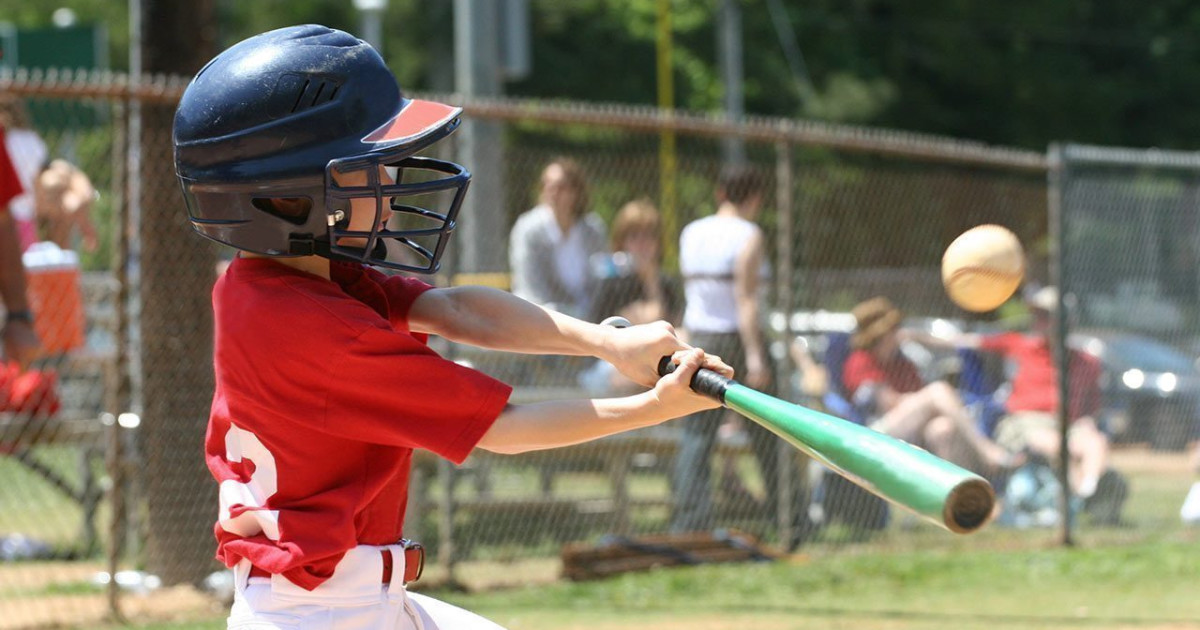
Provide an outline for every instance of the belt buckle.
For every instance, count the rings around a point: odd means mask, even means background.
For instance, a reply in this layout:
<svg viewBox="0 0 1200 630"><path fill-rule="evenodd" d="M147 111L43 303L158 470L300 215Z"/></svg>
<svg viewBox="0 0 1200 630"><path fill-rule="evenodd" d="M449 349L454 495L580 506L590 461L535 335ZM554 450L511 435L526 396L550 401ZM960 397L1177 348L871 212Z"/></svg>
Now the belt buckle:
<svg viewBox="0 0 1200 630"><path fill-rule="evenodd" d="M416 550L418 558L418 564L416 573L411 581L414 582L420 579L423 572L425 557L424 547L421 543L410 539L400 538L398 544L405 550L405 570L407 573L408 559L407 551L411 549Z"/></svg>

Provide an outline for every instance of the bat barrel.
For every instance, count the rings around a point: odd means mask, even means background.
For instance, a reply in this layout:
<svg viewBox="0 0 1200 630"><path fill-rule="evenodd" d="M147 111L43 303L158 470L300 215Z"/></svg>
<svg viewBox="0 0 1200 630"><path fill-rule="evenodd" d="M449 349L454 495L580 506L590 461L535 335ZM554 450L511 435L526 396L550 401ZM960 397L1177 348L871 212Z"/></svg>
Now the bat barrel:
<svg viewBox="0 0 1200 630"><path fill-rule="evenodd" d="M996 499L992 486L980 476L903 441L842 419L769 396L706 369L699 369L690 381L692 389L716 400L770 430L794 446L870 492L954 533L967 534L982 528L993 516ZM659 375L671 373L676 367L669 357L663 357L658 366Z"/></svg>
<svg viewBox="0 0 1200 630"><path fill-rule="evenodd" d="M991 519L996 499L992 485L982 478L975 477L965 479L951 489L948 493L943 514L943 526L953 532L962 534L974 532L982 527Z"/></svg>
<svg viewBox="0 0 1200 630"><path fill-rule="evenodd" d="M730 408L762 425L799 449L865 489L949 531L964 534L978 530L990 520L995 506L995 495L990 484L980 476L903 441L827 414L786 402L731 381L723 392L725 402Z"/></svg>

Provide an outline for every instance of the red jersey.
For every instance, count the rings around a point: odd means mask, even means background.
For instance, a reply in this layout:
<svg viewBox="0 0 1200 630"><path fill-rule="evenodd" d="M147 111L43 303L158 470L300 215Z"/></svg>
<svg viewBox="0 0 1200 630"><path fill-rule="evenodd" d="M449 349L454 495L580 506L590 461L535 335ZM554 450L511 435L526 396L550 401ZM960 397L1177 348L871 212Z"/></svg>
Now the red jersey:
<svg viewBox="0 0 1200 630"><path fill-rule="evenodd" d="M24 190L5 146L4 128L0 126L0 212L7 212L9 202L22 194Z"/></svg>
<svg viewBox="0 0 1200 630"><path fill-rule="evenodd" d="M1052 413L1057 411L1059 402L1057 376L1053 358L1053 351L1045 337L1012 332L982 337L980 349L1001 354L1015 362L1017 369L1012 381L1012 391L1006 403L1009 412L1035 411ZM1100 409L1101 395L1099 388L1099 379L1102 369L1098 360L1090 355L1076 351L1070 351L1069 389L1071 393L1070 418L1076 419L1082 416L1095 414Z"/></svg>
<svg viewBox="0 0 1200 630"><path fill-rule="evenodd" d="M408 332L407 315L412 302L431 286L411 278L389 277L358 264L331 263L332 282L267 259L237 258L214 286L216 387L206 439L206 463L220 485L220 516L215 528L219 560L231 568L243 558L310 591L330 577L345 551L359 544L392 545L402 536L412 450L421 447L461 464L506 405L512 388L483 374L444 359L426 346L424 336Z"/></svg>
<svg viewBox="0 0 1200 630"><path fill-rule="evenodd" d="M843 383L851 398L862 385L869 383L885 384L899 393L908 393L920 390L924 384L915 366L902 355L897 353L892 360L884 364L880 364L875 354L866 350L857 350L850 355L843 370Z"/></svg>

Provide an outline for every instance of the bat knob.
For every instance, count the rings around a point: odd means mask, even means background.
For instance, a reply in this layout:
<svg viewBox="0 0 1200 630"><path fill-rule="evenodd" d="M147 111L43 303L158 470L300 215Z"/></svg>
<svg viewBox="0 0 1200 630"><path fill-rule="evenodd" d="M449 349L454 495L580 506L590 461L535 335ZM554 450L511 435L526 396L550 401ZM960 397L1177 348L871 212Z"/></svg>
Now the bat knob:
<svg viewBox="0 0 1200 630"><path fill-rule="evenodd" d="M737 382L706 368L701 368L693 375L689 384L692 390L696 392L714 399L723 404L725 403L725 393L729 386ZM664 376L675 372L678 367L673 361L671 356L662 356L657 366L659 375Z"/></svg>
<svg viewBox="0 0 1200 630"><path fill-rule="evenodd" d="M658 376L665 376L672 373L677 369L677 365L673 361L671 356L665 356L661 357L657 367Z"/></svg>
<svg viewBox="0 0 1200 630"><path fill-rule="evenodd" d="M620 316L611 316L604 319L601 323L601 325L610 326L617 328L627 328L632 326L632 323L627 318Z"/></svg>

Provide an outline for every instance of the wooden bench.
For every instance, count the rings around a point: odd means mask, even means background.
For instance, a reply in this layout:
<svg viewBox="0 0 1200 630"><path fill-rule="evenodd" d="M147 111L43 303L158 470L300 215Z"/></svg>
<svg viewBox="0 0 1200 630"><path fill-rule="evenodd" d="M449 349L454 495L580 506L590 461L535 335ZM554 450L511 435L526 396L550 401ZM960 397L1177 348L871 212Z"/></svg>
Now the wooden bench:
<svg viewBox="0 0 1200 630"><path fill-rule="evenodd" d="M455 479L473 479L476 491L474 497L454 500L451 510L485 520L506 515L549 517L561 522L577 522L581 519L601 519L612 523L611 533L626 534L633 532L632 515L636 510L648 508L671 508L673 499L668 492L659 497L633 498L630 491L631 479L638 474L667 475L679 447L679 427L668 424L611 436L583 444L514 455L500 455L477 450L464 464L452 473ZM516 497L497 497L493 490L493 479L502 468L527 468L535 470L541 481L539 492ZM417 451L416 468L423 469L413 476L411 494L412 507L419 512L443 506L431 496L431 482L436 465L437 457L425 451ZM607 497L564 497L555 491L556 479L566 473L601 473L607 481ZM715 456L740 456L752 452L748 444L718 440L714 452ZM571 393L560 389L538 392L523 390L514 393L514 400L556 399ZM406 531L413 536L422 535L406 524ZM440 493L440 501L445 501L446 493Z"/></svg>

